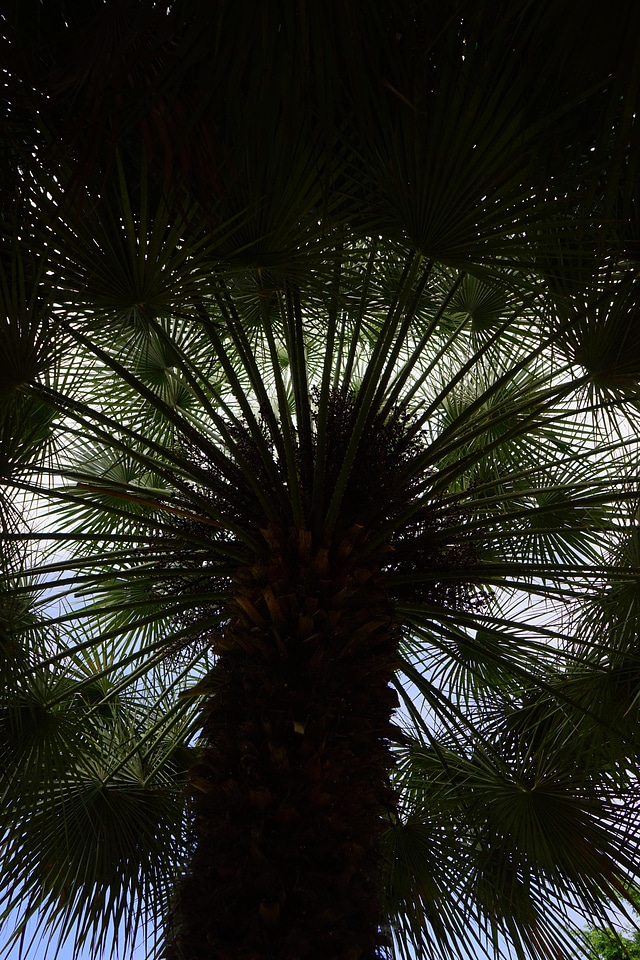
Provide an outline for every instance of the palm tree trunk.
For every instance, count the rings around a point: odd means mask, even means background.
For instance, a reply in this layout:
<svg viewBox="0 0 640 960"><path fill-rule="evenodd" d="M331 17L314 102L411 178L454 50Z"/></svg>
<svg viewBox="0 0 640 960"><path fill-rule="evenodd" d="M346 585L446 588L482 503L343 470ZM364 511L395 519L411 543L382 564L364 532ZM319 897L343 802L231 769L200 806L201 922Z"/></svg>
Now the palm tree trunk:
<svg viewBox="0 0 640 960"><path fill-rule="evenodd" d="M382 568L383 551L368 555L366 529L344 525L329 544L316 543L310 531L274 527L263 531L266 554L238 572L228 627L215 644L219 657L208 681L212 691L204 709L204 755L192 773L195 849L190 869L179 896L177 936L167 955L173 960L307 960L373 960L384 949L378 840L395 802L389 783L391 715L398 700L390 685L396 659L398 631Z"/></svg>

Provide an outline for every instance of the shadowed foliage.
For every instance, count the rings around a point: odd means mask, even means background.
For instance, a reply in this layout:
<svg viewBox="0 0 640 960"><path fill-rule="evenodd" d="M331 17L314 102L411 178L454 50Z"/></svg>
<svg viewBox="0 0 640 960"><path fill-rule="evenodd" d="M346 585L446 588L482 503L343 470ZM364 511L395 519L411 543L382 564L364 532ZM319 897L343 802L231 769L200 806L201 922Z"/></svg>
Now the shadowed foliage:
<svg viewBox="0 0 640 960"><path fill-rule="evenodd" d="M637 870L638 558L637 140L638 12L632 7L520 2L228 3L23 2L4 13L0 276L0 463L3 548L0 588L3 916L16 922L6 947L12 951L31 917L47 935L129 956L137 942L169 960L345 960L476 955L504 949L521 958L556 957L573 948L572 909L602 921L624 900Z"/></svg>

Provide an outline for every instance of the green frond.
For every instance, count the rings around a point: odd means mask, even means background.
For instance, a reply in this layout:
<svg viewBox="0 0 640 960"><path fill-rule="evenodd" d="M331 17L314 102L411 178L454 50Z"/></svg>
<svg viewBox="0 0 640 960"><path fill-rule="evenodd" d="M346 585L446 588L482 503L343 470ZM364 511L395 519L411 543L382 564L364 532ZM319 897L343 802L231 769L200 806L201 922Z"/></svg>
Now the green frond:
<svg viewBox="0 0 640 960"><path fill-rule="evenodd" d="M383 900L367 950L358 946L348 908L323 907L314 933L289 918L288 956L343 936L336 957L379 956L386 930L396 957L561 956L571 948L572 910L606 919L638 873L639 546L638 535L638 363L635 163L638 57L628 37L635 13L615 21L616 53L597 58L596 32L575 40L576 6L469 3L274 4L220 3L205 14L200 2L66 5L60 12L26 0L2 20L10 114L3 123L0 266L0 618L1 910L12 950L28 921L81 947L131 954L137 942L178 951L180 891L197 889L192 868L220 845L206 889L248 891L240 923L256 957L281 952L280 931L313 861L330 862L317 824L336 840L340 868L315 877L322 890ZM358 820L382 846L364 853L350 832ZM265 866L267 845L277 846L286 867Z"/></svg>

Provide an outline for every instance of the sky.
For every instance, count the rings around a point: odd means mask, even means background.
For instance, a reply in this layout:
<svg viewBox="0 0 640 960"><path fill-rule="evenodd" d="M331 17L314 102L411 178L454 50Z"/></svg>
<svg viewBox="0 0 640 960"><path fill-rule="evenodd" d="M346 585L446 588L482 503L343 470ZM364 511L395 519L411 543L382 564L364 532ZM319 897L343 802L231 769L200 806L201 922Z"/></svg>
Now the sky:
<svg viewBox="0 0 640 960"><path fill-rule="evenodd" d="M21 958L18 944L8 953L0 953L1 960L101 960L88 948L78 953L74 950L72 937L65 945L60 946L57 937L52 937L47 946L45 941L36 942L28 955ZM110 957L108 950L104 955L104 960L145 960L144 949L137 949L132 959L129 954ZM11 928L9 923L0 930L0 945L4 942L6 932ZM31 925L32 934L35 925Z"/></svg>

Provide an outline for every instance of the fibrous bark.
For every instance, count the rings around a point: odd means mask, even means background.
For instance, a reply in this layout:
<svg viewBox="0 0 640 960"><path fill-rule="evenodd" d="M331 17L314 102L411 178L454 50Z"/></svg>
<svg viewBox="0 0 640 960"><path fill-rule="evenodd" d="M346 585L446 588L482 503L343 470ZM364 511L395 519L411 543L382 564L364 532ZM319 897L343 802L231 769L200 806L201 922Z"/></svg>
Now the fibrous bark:
<svg viewBox="0 0 640 960"><path fill-rule="evenodd" d="M398 631L383 569L384 550L368 553L366 530L357 524L340 526L329 543L315 542L310 531L272 526L263 531L265 553L239 571L231 595L229 624L215 643L218 659L206 682L211 692L204 709L202 762L191 773L196 846L178 902L178 933L166 956L175 960L374 960L384 952L378 842L395 802L389 783L391 718L397 699L390 683L396 663Z"/></svg>

